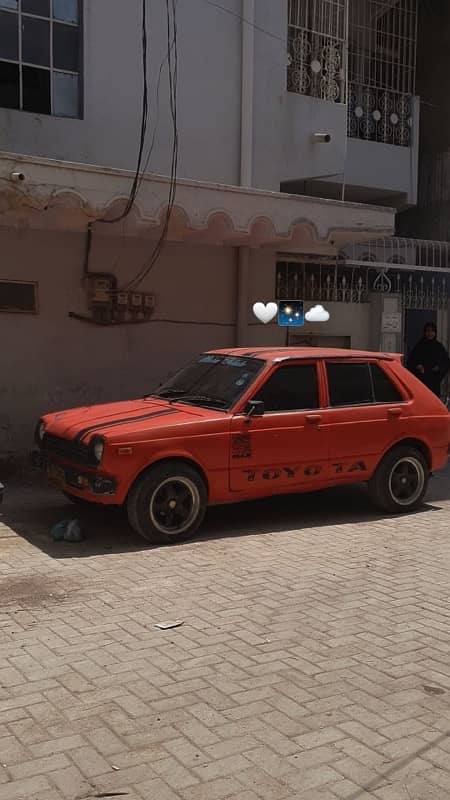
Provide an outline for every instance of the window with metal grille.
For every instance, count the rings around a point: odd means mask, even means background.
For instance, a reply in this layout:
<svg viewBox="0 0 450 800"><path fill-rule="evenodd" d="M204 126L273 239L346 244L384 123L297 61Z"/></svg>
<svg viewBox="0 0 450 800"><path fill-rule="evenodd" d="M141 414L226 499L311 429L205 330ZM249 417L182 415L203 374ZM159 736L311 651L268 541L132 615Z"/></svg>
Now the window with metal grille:
<svg viewBox="0 0 450 800"><path fill-rule="evenodd" d="M33 282L23 282L0 280L0 312L19 313L38 313L38 284Z"/></svg>
<svg viewBox="0 0 450 800"><path fill-rule="evenodd" d="M349 101L349 136L403 146L410 146L412 125L412 98L415 88L416 47L417 35L417 0L351 0L349 10L348 59Z"/></svg>
<svg viewBox="0 0 450 800"><path fill-rule="evenodd" d="M342 103L346 101L346 74L345 55L346 27L346 12L348 0L288 0L288 41L289 47L288 90L295 93L307 95L329 101Z"/></svg>
<svg viewBox="0 0 450 800"><path fill-rule="evenodd" d="M65 117L81 117L81 72L82 32L81 24L82 0L0 0L0 106L36 113Z"/></svg>

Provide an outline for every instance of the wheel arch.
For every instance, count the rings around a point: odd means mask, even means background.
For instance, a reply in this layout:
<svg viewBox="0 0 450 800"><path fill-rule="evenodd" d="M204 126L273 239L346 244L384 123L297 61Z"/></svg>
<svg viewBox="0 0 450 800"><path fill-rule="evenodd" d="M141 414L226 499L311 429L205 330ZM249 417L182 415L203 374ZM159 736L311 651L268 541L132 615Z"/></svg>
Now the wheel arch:
<svg viewBox="0 0 450 800"><path fill-rule="evenodd" d="M430 470L432 467L432 457L431 450L424 441L413 437L406 437L399 440L390 446L383 454L376 467L392 452L399 447L412 447L418 450L423 455Z"/></svg>
<svg viewBox="0 0 450 800"><path fill-rule="evenodd" d="M210 491L209 482L205 471L198 462L188 456L180 455L174 455L170 456L163 456L142 467L130 483L125 500L125 503L132 489L145 473L152 469L171 463L183 464L196 470L204 482L208 498Z"/></svg>

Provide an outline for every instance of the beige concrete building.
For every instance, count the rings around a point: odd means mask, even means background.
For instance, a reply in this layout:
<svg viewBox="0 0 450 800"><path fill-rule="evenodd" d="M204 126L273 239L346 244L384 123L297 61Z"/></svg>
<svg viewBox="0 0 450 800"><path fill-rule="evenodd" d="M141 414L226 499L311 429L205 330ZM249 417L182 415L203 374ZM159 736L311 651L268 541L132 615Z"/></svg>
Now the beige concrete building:
<svg viewBox="0 0 450 800"><path fill-rule="evenodd" d="M332 256L351 239L386 235L392 227L394 213L386 209L221 185L180 180L165 248L156 266L134 293L126 285L152 253L163 223L168 182L164 177L149 176L143 183L135 208L122 224L93 224L89 262L86 258L89 220L118 216L133 177L127 172L26 157L17 158L0 156L1 199L0 236L2 252L1 279L10 285L11 302L17 306L0 315L3 376L0 411L3 450L9 453L24 453L30 441L37 415L44 410L144 394L196 353L206 348L285 343L285 331L274 324L265 327L252 316L253 302L274 300L278 252ZM365 345L363 329L355 319L355 344ZM113 279L119 292L104 299L103 288ZM26 177L18 183L7 179L15 171ZM149 302L148 311L142 305L133 311L132 301Z"/></svg>
<svg viewBox="0 0 450 800"><path fill-rule="evenodd" d="M2 382L0 389L0 452L3 458L25 454L30 445L36 418L41 411L141 394L148 391L198 351L212 347L285 343L285 330L256 322L251 310L255 300L301 299L307 306L322 302L332 314L329 322L291 331L291 342L404 350L408 312L410 337L429 312L437 317L442 338L447 342L447 246L431 243L428 249L408 238L392 240L396 212L408 212L417 202L420 106L415 87L418 4L413 0L386 3L379 0L282 0L179 1L176 8L178 70L177 125L179 148L174 209L166 226L174 132L169 95L168 62L174 70L174 19L169 49L165 2L147 0L149 49L148 74L150 112L144 155L146 170L130 214L115 224L103 223L121 215L129 196L137 160L142 102L141 4L119 0L69 0L28 4L23 0L0 0L0 319ZM155 247L163 235L165 245L154 265Z"/></svg>

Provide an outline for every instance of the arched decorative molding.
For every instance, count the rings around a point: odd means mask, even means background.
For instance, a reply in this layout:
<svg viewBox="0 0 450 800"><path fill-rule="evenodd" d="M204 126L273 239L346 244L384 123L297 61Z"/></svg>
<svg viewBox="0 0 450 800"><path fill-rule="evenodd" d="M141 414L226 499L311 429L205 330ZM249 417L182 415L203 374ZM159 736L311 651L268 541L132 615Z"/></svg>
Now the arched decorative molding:
<svg viewBox="0 0 450 800"><path fill-rule="evenodd" d="M367 206L246 188L179 179L168 231L169 241L280 249L286 247L291 250L333 253L345 244L388 236L393 232L394 213L391 209ZM127 202L133 174L123 171L24 156L0 155L0 215L0 225L20 225L41 229L85 231L88 221L111 220L121 215ZM147 236L151 238L157 237L165 225L170 182L166 176L146 175L142 180L136 200L129 215L115 224L96 225L96 235ZM8 179L11 173L19 168L26 174L26 181L19 186Z"/></svg>

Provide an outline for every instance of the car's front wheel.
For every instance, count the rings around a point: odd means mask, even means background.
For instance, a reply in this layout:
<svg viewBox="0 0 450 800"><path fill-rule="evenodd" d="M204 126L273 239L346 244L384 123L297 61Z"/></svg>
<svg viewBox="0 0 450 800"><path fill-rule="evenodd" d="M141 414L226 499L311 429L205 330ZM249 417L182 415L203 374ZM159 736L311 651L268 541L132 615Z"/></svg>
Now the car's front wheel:
<svg viewBox="0 0 450 800"><path fill-rule="evenodd" d="M207 505L207 491L204 480L195 468L182 462L171 461L150 468L140 476L130 491L127 502L128 518L133 529L153 544L164 544L184 541L191 538L199 528L205 516Z"/></svg>
<svg viewBox="0 0 450 800"><path fill-rule="evenodd" d="M386 455L379 465L369 484L369 491L374 504L384 511L391 513L403 513L417 509L423 502L427 490L429 477L429 469L426 460L420 451L413 447L399 446Z"/></svg>

